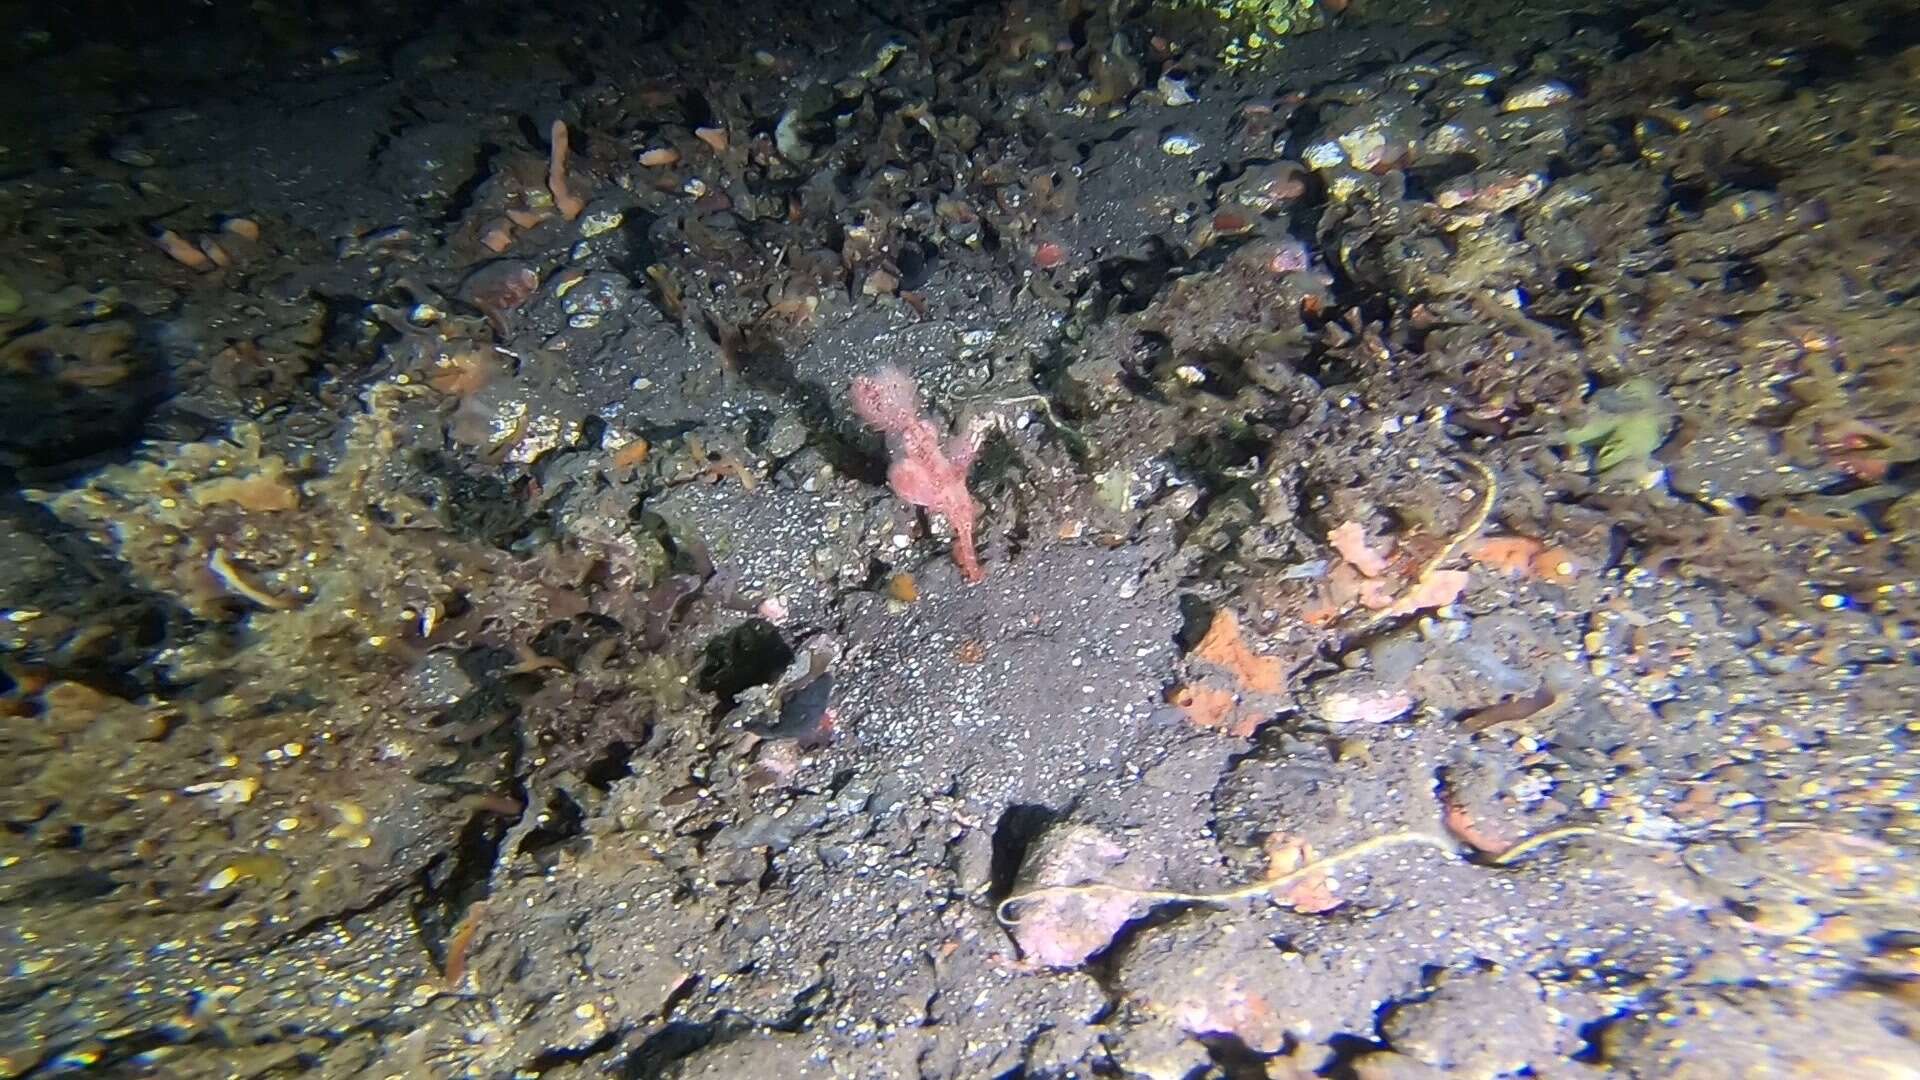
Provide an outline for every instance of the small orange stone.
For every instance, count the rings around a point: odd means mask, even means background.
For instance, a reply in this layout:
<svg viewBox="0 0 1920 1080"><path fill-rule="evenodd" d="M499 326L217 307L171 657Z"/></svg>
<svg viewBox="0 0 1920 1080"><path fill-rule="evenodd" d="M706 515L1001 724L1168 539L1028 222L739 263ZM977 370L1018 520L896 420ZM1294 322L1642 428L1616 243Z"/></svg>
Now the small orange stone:
<svg viewBox="0 0 1920 1080"><path fill-rule="evenodd" d="M496 254L501 254L510 249L513 241L513 224L505 220L499 220L490 224L481 235L480 240L481 244Z"/></svg>
<svg viewBox="0 0 1920 1080"><path fill-rule="evenodd" d="M647 459L650 452L650 445L646 439L636 438L614 451L611 463L616 471L624 472L639 468Z"/></svg>

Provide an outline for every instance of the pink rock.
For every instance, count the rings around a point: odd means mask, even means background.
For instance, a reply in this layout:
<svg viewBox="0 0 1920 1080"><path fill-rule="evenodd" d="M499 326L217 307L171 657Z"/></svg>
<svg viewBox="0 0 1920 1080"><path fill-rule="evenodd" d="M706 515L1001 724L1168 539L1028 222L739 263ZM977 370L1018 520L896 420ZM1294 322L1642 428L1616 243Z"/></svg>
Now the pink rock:
<svg viewBox="0 0 1920 1080"><path fill-rule="evenodd" d="M1050 967L1075 967L1109 946L1123 926L1144 913L1144 903L1131 893L1094 888L1083 892L1048 893L1043 891L1021 906L1011 932L1025 959ZM1056 826L1036 842L1023 867L1016 893L1030 889L1109 881L1126 860L1126 849L1098 830L1086 825Z"/></svg>

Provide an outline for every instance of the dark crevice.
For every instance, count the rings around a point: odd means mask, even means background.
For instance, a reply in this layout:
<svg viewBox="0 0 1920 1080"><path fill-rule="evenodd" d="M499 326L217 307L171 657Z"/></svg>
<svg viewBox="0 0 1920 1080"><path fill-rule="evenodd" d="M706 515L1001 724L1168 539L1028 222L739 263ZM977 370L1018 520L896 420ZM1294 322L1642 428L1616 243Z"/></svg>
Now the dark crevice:
<svg viewBox="0 0 1920 1080"><path fill-rule="evenodd" d="M1577 1030L1583 1044L1581 1048L1570 1056L1571 1060L1590 1065L1605 1065L1604 1041L1607 1031L1622 1020L1627 1014L1622 1011L1586 1023Z"/></svg>
<svg viewBox="0 0 1920 1080"><path fill-rule="evenodd" d="M567 1064L582 1062L611 1050L620 1040L624 1032L620 1030L611 1030L589 1045L577 1048L563 1047L549 1048L538 1055L523 1067L521 1075L529 1073L537 1075Z"/></svg>
<svg viewBox="0 0 1920 1080"><path fill-rule="evenodd" d="M1326 1040L1326 1046L1331 1056L1320 1074L1340 1080L1353 1080L1359 1076L1355 1063L1364 1056L1390 1049L1385 1043L1373 1038L1349 1033L1337 1033Z"/></svg>
<svg viewBox="0 0 1920 1080"><path fill-rule="evenodd" d="M1012 893L1017 875L1031 845L1058 817L1057 812L1043 805L1020 804L1009 807L1000 817L993 833L990 869L990 897L997 902Z"/></svg>
<svg viewBox="0 0 1920 1080"><path fill-rule="evenodd" d="M477 813L466 823L452 852L426 869L425 886L412 902L414 920L424 946L443 971L447 966L448 941L474 904L488 896L493 872L500 855L500 846L512 821L496 813Z"/></svg>
<svg viewBox="0 0 1920 1080"><path fill-rule="evenodd" d="M1217 1033L1199 1036L1198 1040L1206 1050L1209 1058L1227 1080L1266 1080L1270 1075L1266 1068L1267 1056L1252 1049L1238 1035Z"/></svg>
<svg viewBox="0 0 1920 1080"><path fill-rule="evenodd" d="M793 650L785 641L777 627L762 619L752 619L710 641L705 648L696 686L701 690L715 695L730 709L740 693L751 687L773 683L794 659Z"/></svg>
<svg viewBox="0 0 1920 1080"><path fill-rule="evenodd" d="M741 1034L745 1028L719 1021L707 1022L669 1021L659 1030L648 1036L620 1065L619 1074L627 1080L650 1080L663 1074L669 1066L717 1043Z"/></svg>
<svg viewBox="0 0 1920 1080"><path fill-rule="evenodd" d="M554 848L581 836L587 812L565 791L554 789L540 814L541 824L526 834L519 843L519 852L540 861Z"/></svg>
<svg viewBox="0 0 1920 1080"><path fill-rule="evenodd" d="M615 740L602 749L600 753L590 760L583 772L583 776L587 783L603 792L609 790L614 782L633 775L631 761L634 747L625 741Z"/></svg>

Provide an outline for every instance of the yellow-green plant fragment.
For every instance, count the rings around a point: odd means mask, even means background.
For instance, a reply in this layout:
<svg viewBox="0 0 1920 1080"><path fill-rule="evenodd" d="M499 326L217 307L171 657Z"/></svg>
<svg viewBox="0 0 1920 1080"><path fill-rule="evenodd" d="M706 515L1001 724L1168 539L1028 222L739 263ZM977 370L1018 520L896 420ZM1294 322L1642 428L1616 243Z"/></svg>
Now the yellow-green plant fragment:
<svg viewBox="0 0 1920 1080"><path fill-rule="evenodd" d="M1595 471L1604 472L1624 464L1649 458L1667 438L1673 417L1673 409L1656 385L1645 379L1634 379L1595 394L1589 402L1595 409L1592 418L1564 434L1565 445L1583 447L1599 444L1593 464Z"/></svg>

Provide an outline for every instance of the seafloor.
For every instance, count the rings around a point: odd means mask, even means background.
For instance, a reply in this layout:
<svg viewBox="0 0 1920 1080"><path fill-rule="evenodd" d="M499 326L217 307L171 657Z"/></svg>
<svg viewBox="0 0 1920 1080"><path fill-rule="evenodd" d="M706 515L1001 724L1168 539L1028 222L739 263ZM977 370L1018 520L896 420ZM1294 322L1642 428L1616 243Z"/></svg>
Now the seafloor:
<svg viewBox="0 0 1920 1080"><path fill-rule="evenodd" d="M1920 584L1920 13L1912 3L1325 2L1249 61L1205 11L1150 3L263 3L12 5L0 19L0 819L0 1075L170 1077L929 1077L1920 1077Z"/></svg>

